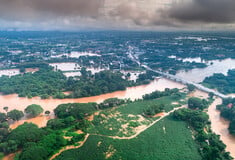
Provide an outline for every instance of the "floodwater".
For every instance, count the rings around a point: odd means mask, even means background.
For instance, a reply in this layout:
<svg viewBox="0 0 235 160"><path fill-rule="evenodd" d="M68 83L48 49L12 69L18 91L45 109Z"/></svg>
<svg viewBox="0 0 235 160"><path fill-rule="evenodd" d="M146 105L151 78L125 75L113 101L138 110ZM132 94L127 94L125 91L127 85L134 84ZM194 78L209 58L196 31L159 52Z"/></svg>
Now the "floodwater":
<svg viewBox="0 0 235 160"><path fill-rule="evenodd" d="M122 99L126 98L130 98L132 100L140 98L144 95L152 92L157 90L162 91L166 88L177 88L181 89L185 87L184 85L162 78L155 80L147 85L143 85L135 87L130 87L123 91L119 91L111 93L90 97L71 99L41 99L37 97L31 99L19 97L15 94L9 95L0 95L0 112L4 112L3 109L4 106L8 106L10 110L14 109L23 110L30 104L37 104L41 105L44 109L44 111L48 110L52 112L59 104L70 103L82 103L95 102L99 103L105 100L105 99L117 97ZM229 134L228 129L229 122L220 117L220 112L216 110L216 105L221 104L222 100L218 97L213 104L209 107L208 112L211 122L211 126L213 131L217 134L221 136L221 140L227 145L226 150L230 152L231 156L235 157L235 137ZM226 74L228 70L235 67L235 61L230 59L222 61L216 61L208 67L203 69L195 69L188 72L184 72L178 73L186 79L192 81L199 82L203 80L207 76L212 75L215 71L218 73L222 73ZM45 116L40 116L35 118L26 120L21 120L18 122L11 125L11 128L14 128L21 124L25 122L25 121L35 123L41 127L45 126L49 118ZM204 98L208 97L207 93L197 90L188 96L194 96Z"/></svg>
<svg viewBox="0 0 235 160"><path fill-rule="evenodd" d="M45 115L41 115L39 116L34 118L30 118L30 119L25 118L22 120L15 122L12 124L10 126L11 129L15 129L16 128L20 125L21 125L26 122L31 123L37 124L38 126L38 127L42 128L40 127L45 127L47 123L47 121L54 118L54 115L47 116Z"/></svg>
<svg viewBox="0 0 235 160"><path fill-rule="evenodd" d="M74 71L82 69L81 68L77 63L65 62L63 63L50 63L49 65L55 68L56 69L63 71Z"/></svg>
<svg viewBox="0 0 235 160"><path fill-rule="evenodd" d="M3 107L7 106L9 107L8 111L15 109L17 109L23 111L28 105L35 104L41 105L44 110L45 111L49 110L52 114L54 110L59 104L70 103L84 103L93 102L100 103L106 99L110 98L114 98L114 97L122 99L126 99L130 98L132 100L138 99L142 98L143 95L150 93L157 90L162 91L166 88L177 88L181 89L185 87L184 85L175 82L170 80L164 79L157 79L147 85L143 85L135 87L130 87L128 88L124 91L118 91L111 93L104 94L96 96L80 98L72 99L41 99L38 97L31 98L31 99L23 97L18 97L18 95L17 94L7 95L0 95L0 112L4 112ZM19 125L22 124L27 121L27 122L31 122L36 124L41 127L45 126L48 119L44 117L36 117L36 118L25 120L21 120L11 125L11 128L15 128Z"/></svg>
<svg viewBox="0 0 235 160"><path fill-rule="evenodd" d="M214 132L219 135L220 135L220 139L226 144L226 151L230 152L232 157L235 157L235 136L230 135L228 129L229 125L229 121L226 121L224 118L220 117L220 113L217 109L216 111L216 105L222 104L222 100L221 98L217 98L210 106L208 110L208 112L211 122L211 127L213 131Z"/></svg>
<svg viewBox="0 0 235 160"><path fill-rule="evenodd" d="M176 75L179 77L181 77L186 80L192 81L197 83L201 82L207 77L211 76L215 73L221 73L225 75L227 75L228 70L230 69L234 69L235 67L235 60L233 59L227 59L223 60L218 60L210 61L206 62L209 66L205 68L198 68L187 71L181 70L183 71L179 71ZM189 58L186 60L189 61Z"/></svg>
<svg viewBox="0 0 235 160"><path fill-rule="evenodd" d="M71 62L66 62L62 63L50 63L49 65L55 68L53 69L55 70L57 69L63 71L65 76L68 77L81 76L81 75L80 71L82 67L79 64ZM87 69L87 71L91 71L92 74L94 74L102 71L106 69L102 68L93 68L89 67L85 69Z"/></svg>
<svg viewBox="0 0 235 160"><path fill-rule="evenodd" d="M4 75L7 76L14 76L20 74L20 70L18 69L7 69L5 70L0 70L0 77ZM25 71L26 73L30 72L33 73L39 70L38 68L26 68Z"/></svg>
<svg viewBox="0 0 235 160"><path fill-rule="evenodd" d="M18 97L18 95L17 94L5 95L0 95L0 111L4 113L3 107L8 106L9 110L16 109L21 110L23 111L28 105L35 104L41 105L43 107L44 111L48 110L52 112L59 104L70 103L83 103L94 102L99 103L105 100L105 99L112 98L116 97L122 99L129 98L132 100L142 98L143 95L150 93L157 90L162 91L166 88L180 88L178 89L184 88L184 85L165 79L157 79L147 85L143 85L135 87L130 87L125 90L126 91L118 91L111 93L104 94L96 96L80 98L70 99L41 99L38 97L31 98L31 99L23 97Z"/></svg>

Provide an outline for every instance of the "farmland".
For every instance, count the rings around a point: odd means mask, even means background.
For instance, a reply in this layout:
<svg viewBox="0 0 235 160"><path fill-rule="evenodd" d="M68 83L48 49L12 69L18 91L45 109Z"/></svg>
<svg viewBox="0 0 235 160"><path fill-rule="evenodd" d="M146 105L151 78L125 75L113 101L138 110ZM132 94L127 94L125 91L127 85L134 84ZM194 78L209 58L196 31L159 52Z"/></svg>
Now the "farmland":
<svg viewBox="0 0 235 160"><path fill-rule="evenodd" d="M133 139L127 140L123 140L113 139L106 137L95 135L91 135L86 142L81 148L72 150L65 151L61 155L56 158L57 160L68 159L78 159L75 157L79 157L79 159L83 159L90 160L95 159L99 160L104 159L136 159L153 160L151 159L161 160L184 159L199 160L201 159L200 155L197 149L197 145L192 138L192 134L185 122L173 120L171 116L165 118L151 127L140 135Z"/></svg>

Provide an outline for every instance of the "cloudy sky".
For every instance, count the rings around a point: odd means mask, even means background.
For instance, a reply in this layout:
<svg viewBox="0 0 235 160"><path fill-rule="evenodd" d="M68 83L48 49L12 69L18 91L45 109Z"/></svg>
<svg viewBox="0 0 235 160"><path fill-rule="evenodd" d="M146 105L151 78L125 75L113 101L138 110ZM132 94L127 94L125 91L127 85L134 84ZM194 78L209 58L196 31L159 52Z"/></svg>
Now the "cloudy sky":
<svg viewBox="0 0 235 160"><path fill-rule="evenodd" d="M235 29L235 0L155 0L0 0L0 29L14 29L37 30L69 30L92 29L145 29L150 30L165 29L180 30L191 29L195 30L202 29Z"/></svg>

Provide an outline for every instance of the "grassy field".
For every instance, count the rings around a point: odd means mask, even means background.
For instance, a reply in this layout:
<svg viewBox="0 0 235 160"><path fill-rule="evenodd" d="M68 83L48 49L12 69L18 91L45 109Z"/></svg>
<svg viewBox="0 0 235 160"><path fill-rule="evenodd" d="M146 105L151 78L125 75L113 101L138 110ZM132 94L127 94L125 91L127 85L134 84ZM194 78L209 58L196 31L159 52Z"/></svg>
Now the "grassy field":
<svg viewBox="0 0 235 160"><path fill-rule="evenodd" d="M64 152L55 159L60 160L101 160L105 159L116 160L120 159L125 160L198 160L202 159L198 152L198 148L197 144L193 140L191 131L185 123L181 121L177 121L173 120L171 116L169 116L160 121L142 133L134 139L126 140L121 140L100 136L95 135L91 135L82 147L78 149L69 150Z"/></svg>
<svg viewBox="0 0 235 160"><path fill-rule="evenodd" d="M152 100L139 101L132 103L128 104L128 105L117 108L117 111L121 112L123 114L132 114L136 115L144 113L143 112L144 108L146 108L152 105L157 104L164 104L165 106L164 108L165 112L169 112L171 110L176 107L179 107L181 103L182 104L185 104L185 102L181 102L179 103L179 100L181 99L185 99L185 96L182 96L180 99L173 96L168 96L164 97ZM177 102L180 104L179 105L175 105L171 103Z"/></svg>
<svg viewBox="0 0 235 160"><path fill-rule="evenodd" d="M164 109L166 113L167 112L173 109L173 108L181 106L180 104L173 104L171 103L179 101L179 97L178 99L173 96L166 96L168 97L164 97L157 99L151 100L139 101L124 105L111 109L107 109L103 111L101 111L98 115L94 116L93 125L86 131L89 133L94 133L98 134L111 136L128 137L134 134L140 129L149 125L152 121L156 119L157 118L147 118L142 116L143 111L144 109L157 104L163 104L165 105Z"/></svg>

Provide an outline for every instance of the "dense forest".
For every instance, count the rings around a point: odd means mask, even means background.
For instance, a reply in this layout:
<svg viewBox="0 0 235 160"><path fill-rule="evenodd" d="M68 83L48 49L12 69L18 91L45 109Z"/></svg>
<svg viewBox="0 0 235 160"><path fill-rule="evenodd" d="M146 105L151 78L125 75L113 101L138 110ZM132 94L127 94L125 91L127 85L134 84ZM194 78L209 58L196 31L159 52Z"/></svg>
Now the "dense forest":
<svg viewBox="0 0 235 160"><path fill-rule="evenodd" d="M38 96L44 99L50 98L50 97L62 99L65 98L77 98L84 97L93 96L105 93L108 93L120 90L125 90L126 87L150 83L158 75L154 72L148 71L146 73L140 74L136 82L132 81L128 81L126 77L120 72L115 72L107 70L106 71L102 71L93 75L88 71L84 68L81 69L81 76L75 77L66 77L61 70L56 70L44 63L39 63L37 64L31 64L21 65L21 69L22 73L19 75L8 77L10 76L4 76L0 77L0 91L4 94L10 94L17 93L21 97L26 97L30 98ZM40 70L34 73L24 73L25 67L36 67L36 66L40 68ZM69 91L70 95L66 95L62 92L66 92Z"/></svg>
<svg viewBox="0 0 235 160"><path fill-rule="evenodd" d="M203 84L209 87L214 89L218 89L219 92L224 93L224 94L235 93L235 70L233 69L228 71L228 75L226 76L222 74L217 73L210 77L207 77L203 82Z"/></svg>
<svg viewBox="0 0 235 160"><path fill-rule="evenodd" d="M53 67L45 66L40 68L40 70L34 73L25 73L20 75L12 76L13 77L4 76L0 77L0 91L4 94L8 94L17 93L21 97L29 97L29 98L33 97L38 96L44 99L48 98L51 96L55 98L76 98L81 97L98 95L103 93L107 93L119 90L125 90L126 87L134 85L134 83L130 81L123 79L123 75L119 72L105 71L100 72L93 75L84 68L83 67L81 71L82 75L79 77L73 78L75 77L68 77L70 78L65 77L61 71L53 71ZM142 83L146 83L146 79L149 78L149 74L145 74L147 75L141 79L138 84ZM69 96L62 93L66 91L70 91L71 93Z"/></svg>

